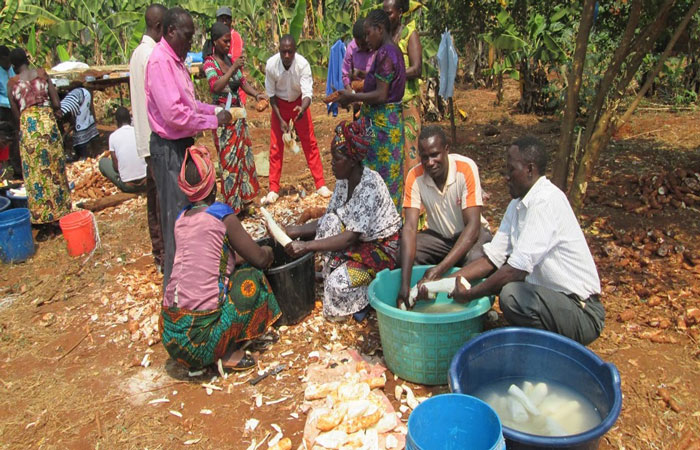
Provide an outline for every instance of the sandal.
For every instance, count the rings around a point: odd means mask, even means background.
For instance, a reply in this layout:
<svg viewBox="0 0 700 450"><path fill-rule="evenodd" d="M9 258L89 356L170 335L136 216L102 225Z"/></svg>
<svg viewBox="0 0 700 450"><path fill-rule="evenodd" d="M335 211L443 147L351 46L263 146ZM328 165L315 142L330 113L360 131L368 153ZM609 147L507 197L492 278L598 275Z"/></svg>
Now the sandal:
<svg viewBox="0 0 700 450"><path fill-rule="evenodd" d="M230 369L234 371L244 371L252 369L256 366L256 362L254 358L250 353L246 351L244 355L235 366L229 367L223 365L224 368Z"/></svg>
<svg viewBox="0 0 700 450"><path fill-rule="evenodd" d="M271 346L279 340L279 335L271 330L249 342L246 348L249 348L254 351L261 353L267 350Z"/></svg>
<svg viewBox="0 0 700 450"><path fill-rule="evenodd" d="M235 371L243 371L251 369L256 366L256 361L251 353L243 349L238 349L232 353L230 357L225 361L222 360L222 366L223 368Z"/></svg>

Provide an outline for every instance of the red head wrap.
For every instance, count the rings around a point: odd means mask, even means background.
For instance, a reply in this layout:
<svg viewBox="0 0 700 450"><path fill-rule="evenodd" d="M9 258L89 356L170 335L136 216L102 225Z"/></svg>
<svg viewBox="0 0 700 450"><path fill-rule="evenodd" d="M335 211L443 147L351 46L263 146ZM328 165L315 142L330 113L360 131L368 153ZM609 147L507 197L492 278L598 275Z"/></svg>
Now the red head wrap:
<svg viewBox="0 0 700 450"><path fill-rule="evenodd" d="M215 171L208 150L202 146L192 146L187 149L178 180L178 185L192 203L203 200L211 193L215 183ZM200 177L200 182L191 186L187 181L185 175L188 158L193 160Z"/></svg>

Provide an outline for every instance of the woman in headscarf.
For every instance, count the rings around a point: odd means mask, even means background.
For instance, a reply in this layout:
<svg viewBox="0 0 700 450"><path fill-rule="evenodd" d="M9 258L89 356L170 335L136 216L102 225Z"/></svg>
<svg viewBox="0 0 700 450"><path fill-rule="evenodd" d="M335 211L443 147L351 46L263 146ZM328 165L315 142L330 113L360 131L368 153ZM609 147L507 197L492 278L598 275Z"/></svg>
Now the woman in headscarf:
<svg viewBox="0 0 700 450"><path fill-rule="evenodd" d="M232 121L224 127L218 129L217 149L222 170L221 188L226 202L237 214L245 210L258 194L259 186L246 118L239 118ZM225 107L229 94L231 98L230 107L243 107L239 88L259 101L266 96L257 92L246 80L241 71L245 63L244 54L232 62L229 54L231 35L229 27L223 23L217 21L211 28L211 39L213 43L213 54L205 59L203 66L212 93L214 105Z"/></svg>
<svg viewBox="0 0 700 450"><path fill-rule="evenodd" d="M307 241L292 241L285 249L292 257L299 257L309 252L324 252L324 285L323 314L330 319L346 319L349 315L364 311L368 307L367 287L378 272L386 268L393 269L397 264L399 249L399 233L401 221L387 187L379 173L364 166L362 162L366 157L374 137L367 119L363 118L355 122L341 122L336 128L331 147L332 169L337 181L325 215L318 220L299 226L288 227L286 231L290 238L314 239Z"/></svg>
<svg viewBox="0 0 700 450"><path fill-rule="evenodd" d="M172 273L165 290L161 318L161 329L164 346L172 358L192 370L202 368L222 359L223 365L238 370L252 367L254 361L244 352L242 343L263 335L281 314L278 304L261 269L269 267L273 261L272 248L258 246L247 233L229 205L215 201L216 193L215 172L207 148L192 146L187 150L178 181L180 188L191 202L180 214L175 224L176 251ZM240 255L243 261L236 261L236 255Z"/></svg>
<svg viewBox="0 0 700 450"><path fill-rule="evenodd" d="M402 111L404 123L405 149L405 169L406 173L415 165L419 163L418 150L418 136L421 126L421 117L420 110L421 102L420 81L422 70L422 48L415 22L408 17L402 20L409 12L409 0L384 0L383 9L389 16L391 27L390 33L393 41L400 49L403 55L406 68L406 83L405 92L402 100L403 106Z"/></svg>
<svg viewBox="0 0 700 450"><path fill-rule="evenodd" d="M365 38L371 50L376 50L374 62L365 77L363 92L356 92L346 89L342 90L338 102L343 106L355 102L362 102L361 116L370 119L375 138L371 140L365 164L369 168L378 172L386 183L396 208L401 208L404 183L404 127L401 102L404 92L406 71L403 57L400 50L393 42L389 33L390 25L388 14L381 10L372 10L364 21Z"/></svg>
<svg viewBox="0 0 700 450"><path fill-rule="evenodd" d="M10 57L16 75L9 80L7 89L9 94L11 110L20 129L20 151L24 181L32 224L42 225L37 240L43 240L58 230L57 221L71 211L70 191L65 170L65 156L60 133L56 121L55 114L61 115L59 99L56 89L44 69L31 67L24 49L17 48L11 52Z"/></svg>

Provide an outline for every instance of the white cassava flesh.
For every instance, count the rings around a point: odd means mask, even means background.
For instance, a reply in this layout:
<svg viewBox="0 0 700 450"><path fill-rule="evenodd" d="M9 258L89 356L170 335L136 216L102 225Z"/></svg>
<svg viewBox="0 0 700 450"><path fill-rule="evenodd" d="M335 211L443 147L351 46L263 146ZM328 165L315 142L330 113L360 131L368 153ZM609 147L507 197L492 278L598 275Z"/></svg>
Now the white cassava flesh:
<svg viewBox="0 0 700 450"><path fill-rule="evenodd" d="M456 277L452 278L444 278L439 280L431 281L422 284L427 288L429 299L434 299L438 293L444 293L451 294L455 289L457 280L458 278L467 291L471 286L469 282L463 277ZM418 284L417 286L412 287L409 296L408 303L409 303L408 307L411 308L415 305L418 295Z"/></svg>
<svg viewBox="0 0 700 450"><path fill-rule="evenodd" d="M520 401L513 397L509 397L507 400L507 404L508 410L513 420L517 423L523 423L527 421L529 417L527 412L524 407Z"/></svg>
<svg viewBox="0 0 700 450"><path fill-rule="evenodd" d="M535 416L539 416L540 412L537 407L536 407L519 387L513 384L508 388L508 393L522 404L529 413Z"/></svg>
<svg viewBox="0 0 700 450"><path fill-rule="evenodd" d="M260 207L261 211L266 220L269 229L274 239L283 247L293 241L289 237L276 222L270 213L263 207Z"/></svg>
<svg viewBox="0 0 700 450"><path fill-rule="evenodd" d="M247 114L245 108L239 107L233 107L235 108L230 108L229 111L232 116L232 120L236 120L246 118Z"/></svg>

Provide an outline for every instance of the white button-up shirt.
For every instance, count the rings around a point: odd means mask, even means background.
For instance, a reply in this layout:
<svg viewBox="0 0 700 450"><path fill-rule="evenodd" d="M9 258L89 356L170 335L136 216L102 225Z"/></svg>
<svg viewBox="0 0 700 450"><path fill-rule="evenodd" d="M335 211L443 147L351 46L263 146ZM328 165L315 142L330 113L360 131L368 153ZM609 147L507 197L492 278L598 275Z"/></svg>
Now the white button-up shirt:
<svg viewBox="0 0 700 450"><path fill-rule="evenodd" d="M495 266L500 268L506 262L512 267L528 273L525 280L529 283L567 294L577 294L582 300L600 292L600 281L594 261L574 213L564 193L543 176L536 182L522 199L515 199L510 202L498 231L490 243L484 245L484 253Z"/></svg>
<svg viewBox="0 0 700 450"><path fill-rule="evenodd" d="M285 69L279 53L269 58L266 64L266 73L265 86L268 97L276 97L289 102L296 101L299 97L312 99L313 90L313 81L310 66L307 60L302 56L297 53L289 69Z"/></svg>
<svg viewBox="0 0 700 450"><path fill-rule="evenodd" d="M156 43L149 35L144 35L139 46L134 51L131 57L129 66L130 90L133 123L136 139L136 147L138 156L144 158L150 156L149 145L151 130L148 119L145 88L145 72L148 60L156 44Z"/></svg>

